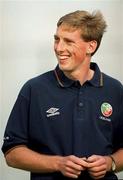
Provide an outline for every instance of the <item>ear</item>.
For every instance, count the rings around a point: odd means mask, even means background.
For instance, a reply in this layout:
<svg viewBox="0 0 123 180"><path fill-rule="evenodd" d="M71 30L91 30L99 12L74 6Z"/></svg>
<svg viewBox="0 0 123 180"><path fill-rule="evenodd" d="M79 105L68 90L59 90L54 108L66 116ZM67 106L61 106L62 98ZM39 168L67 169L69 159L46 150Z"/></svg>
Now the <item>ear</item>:
<svg viewBox="0 0 123 180"><path fill-rule="evenodd" d="M96 49L97 45L97 41L95 40L90 41L88 42L87 53L85 53L89 55L90 54L91 55Z"/></svg>

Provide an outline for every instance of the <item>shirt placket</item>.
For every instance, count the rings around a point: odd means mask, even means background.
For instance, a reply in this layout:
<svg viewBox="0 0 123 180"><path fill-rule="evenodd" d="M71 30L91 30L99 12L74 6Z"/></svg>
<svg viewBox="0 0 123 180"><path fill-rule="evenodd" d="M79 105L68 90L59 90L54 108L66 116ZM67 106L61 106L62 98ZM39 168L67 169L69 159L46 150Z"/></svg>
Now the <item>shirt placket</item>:
<svg viewBox="0 0 123 180"><path fill-rule="evenodd" d="M86 118L85 115L85 104L84 91L85 87L82 87L78 89L78 94L77 98L76 105L74 113L73 124L73 135L74 145L73 150L74 148L74 154L79 157L83 156L82 155L83 149L82 143L83 144L82 142L84 141L84 126Z"/></svg>

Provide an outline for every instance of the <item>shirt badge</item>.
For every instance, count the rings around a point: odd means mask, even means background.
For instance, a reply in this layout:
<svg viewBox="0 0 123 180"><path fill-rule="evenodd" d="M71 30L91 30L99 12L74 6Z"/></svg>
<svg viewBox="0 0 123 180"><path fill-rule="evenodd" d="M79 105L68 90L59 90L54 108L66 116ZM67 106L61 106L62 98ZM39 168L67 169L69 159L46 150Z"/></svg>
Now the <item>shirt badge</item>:
<svg viewBox="0 0 123 180"><path fill-rule="evenodd" d="M59 108L56 108L52 107L46 111L47 115L47 117L58 115L60 115Z"/></svg>
<svg viewBox="0 0 123 180"><path fill-rule="evenodd" d="M101 111L103 115L103 116L108 117L112 115L113 109L111 105L109 103L105 102L101 105Z"/></svg>

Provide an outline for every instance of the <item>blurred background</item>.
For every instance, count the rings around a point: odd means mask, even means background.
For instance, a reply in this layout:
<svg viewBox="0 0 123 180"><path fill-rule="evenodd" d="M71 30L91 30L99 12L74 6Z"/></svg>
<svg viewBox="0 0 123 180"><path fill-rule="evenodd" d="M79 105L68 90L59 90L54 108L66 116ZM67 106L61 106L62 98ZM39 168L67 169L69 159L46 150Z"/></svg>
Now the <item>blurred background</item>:
<svg viewBox="0 0 123 180"><path fill-rule="evenodd" d="M24 83L29 79L40 74L49 70L54 69L57 63L54 53L53 48L53 38L56 28L56 24L59 18L65 14L77 10L87 10L91 12L98 9L102 12L107 22L108 26L107 31L104 35L101 45L97 53L93 56L92 61L96 61L102 70L102 71L117 79L123 83L123 0L59 0L55 1L51 0L31 0L6 0L2 1L2 0L0 2L0 144L2 147L4 129L10 113L19 92ZM6 165L2 152L0 152L0 180L29 180L30 178L29 173L21 170L11 168ZM118 175L120 179L123 179L123 174L121 171Z"/></svg>

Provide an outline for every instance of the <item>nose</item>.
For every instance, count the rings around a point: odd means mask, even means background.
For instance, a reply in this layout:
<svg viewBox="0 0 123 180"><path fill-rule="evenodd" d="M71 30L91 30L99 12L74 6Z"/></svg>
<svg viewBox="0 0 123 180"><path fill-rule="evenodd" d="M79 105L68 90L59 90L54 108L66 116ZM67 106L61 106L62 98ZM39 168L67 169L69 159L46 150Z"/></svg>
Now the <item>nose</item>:
<svg viewBox="0 0 123 180"><path fill-rule="evenodd" d="M59 52L63 52L64 51L66 47L65 48L65 43L64 42L60 40L60 41L54 44L54 47L55 51Z"/></svg>

